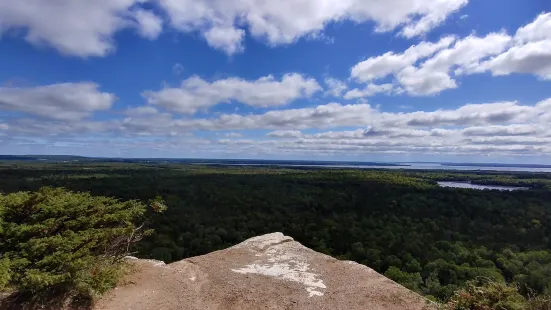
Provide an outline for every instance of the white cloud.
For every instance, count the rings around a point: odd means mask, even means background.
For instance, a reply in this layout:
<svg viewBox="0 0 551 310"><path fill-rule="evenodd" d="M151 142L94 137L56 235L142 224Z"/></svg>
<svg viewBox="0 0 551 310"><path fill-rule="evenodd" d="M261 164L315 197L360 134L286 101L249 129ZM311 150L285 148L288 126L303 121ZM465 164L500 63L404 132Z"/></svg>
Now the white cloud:
<svg viewBox="0 0 551 310"><path fill-rule="evenodd" d="M372 57L355 65L351 69L351 77L358 82L368 82L383 78L393 74L395 89L402 89L409 94L420 96L437 94L446 89L453 89L458 87L457 78L461 76L489 71L495 76L517 73L533 74L544 80L551 80L551 13L544 13L535 18L532 22L518 29L514 37L504 32L492 33L482 36L472 35L456 40L452 37L445 37L434 43L425 42L412 46L402 53L389 52L379 56ZM359 97L362 93L359 89L351 91L349 96Z"/></svg>
<svg viewBox="0 0 551 310"><path fill-rule="evenodd" d="M98 84L86 82L81 83L71 83L55 84L43 86L19 88L17 87L0 87L0 109L36 115L52 119L67 120L77 120L85 118L89 116L96 111L106 110L111 107L116 98L114 94L98 91Z"/></svg>
<svg viewBox="0 0 551 310"><path fill-rule="evenodd" d="M180 123L183 126L200 126L206 129L228 128L229 129L293 129L318 128L331 128L350 125L352 126L357 125L361 126L368 123L374 110L367 104L359 104L343 105L336 103L330 103L325 105L321 105L311 108L291 109L274 111L270 111L263 114L251 115L244 116L235 114L225 114L214 120L204 121L192 120L188 122L184 121Z"/></svg>
<svg viewBox="0 0 551 310"><path fill-rule="evenodd" d="M362 134L361 137L377 137L398 138L402 138L423 137L432 135L431 131L415 129L416 128L385 128L381 129L369 126ZM439 133L435 134L439 136Z"/></svg>
<svg viewBox="0 0 551 310"><path fill-rule="evenodd" d="M139 116L156 115L160 113L155 107L149 106L140 106L136 107L127 109L124 113L128 116L132 117L133 116Z"/></svg>
<svg viewBox="0 0 551 310"><path fill-rule="evenodd" d="M138 9L133 12L136 20L138 24L138 29L140 34L144 37L150 39L155 39L159 36L162 31L163 23L162 19L150 11L145 10L141 9Z"/></svg>
<svg viewBox="0 0 551 310"><path fill-rule="evenodd" d="M537 103L536 106L537 107L540 109L549 113L551 113L551 98L548 99L544 100L543 100Z"/></svg>
<svg viewBox="0 0 551 310"><path fill-rule="evenodd" d="M508 75L514 73L522 73L533 74L545 80L551 80L551 13L540 14L532 23L518 29L514 38L515 45L503 53L471 69L472 72L480 72L489 71L494 75Z"/></svg>
<svg viewBox="0 0 551 310"><path fill-rule="evenodd" d="M214 27L203 33L206 39L212 47L219 49L225 52L226 54L231 55L237 52L243 51L242 41L245 35L245 31L241 29L237 29L232 27Z"/></svg>
<svg viewBox="0 0 551 310"><path fill-rule="evenodd" d="M447 36L435 43L427 42L422 42L417 45L412 46L402 53L396 54L393 52L388 52L380 56L371 57L355 65L351 70L351 77L361 82L366 82L385 77L390 74L394 74L407 67L414 64L419 60L427 57L442 49L447 47L455 41L455 37Z"/></svg>
<svg viewBox="0 0 551 310"><path fill-rule="evenodd" d="M313 134L304 134L298 131L276 131L267 135L279 139L258 141L247 139L224 141L225 145L269 150L271 154L281 152L289 153L304 152L328 152L341 155L346 154L370 154L374 153L415 155L416 154L465 155L494 156L515 155L545 155L550 149L551 138L543 136L544 133L534 133L530 135L516 135L510 136L506 134L516 131L519 125L501 126L501 131L507 135L500 136L498 131L489 129L487 135L465 136L464 132L471 131L468 126L462 130L399 128L387 128L379 129L371 127L365 129L320 132Z"/></svg>
<svg viewBox="0 0 551 310"><path fill-rule="evenodd" d="M158 91L145 91L144 95L149 103L158 105L168 110L185 114L193 114L199 110L206 109L219 103L224 103L234 100L255 107L264 107L283 106L298 98L307 98L322 89L315 79L306 78L297 73L285 74L279 82L271 75L250 81L234 77L208 82L196 76L184 80L179 88L165 88Z"/></svg>
<svg viewBox="0 0 551 310"><path fill-rule="evenodd" d="M419 130L430 130L430 135L439 136L447 136L452 132L466 136L473 135L483 127L491 134L510 135L528 130L528 125L540 128L545 127L546 120L551 116L551 100L541 102L534 106L522 105L517 102L502 102L479 104L467 104L456 109L429 111L419 111L404 113L381 112L367 104L355 104L343 105L336 103L331 103L308 108L277 110L259 114L244 115L234 114L223 114L215 118L201 119L172 119L168 113L163 113L163 119L158 120L150 115L139 119L134 112L134 118L127 119L126 126L133 126L135 122L145 127L165 126L177 130L210 130L215 131L224 130L269 129L275 130L269 136L300 136L298 130L349 127L360 127L370 129L363 133L371 136L383 133L395 136L403 136L409 134L417 135ZM454 128L465 128L474 126L463 134ZM538 134L548 130L541 129ZM499 126L512 126L516 126L504 128Z"/></svg>
<svg viewBox="0 0 551 310"><path fill-rule="evenodd" d="M551 151L551 128L548 123L551 113L551 98L532 105L523 105L517 102L502 102L479 104L466 104L455 109L401 113L381 112L367 104L356 104L344 105L332 103L309 108L281 110L249 115L223 114L215 118L195 119L186 118L176 119L171 114L161 112L150 105L124 110L125 118L109 121L65 121L42 119L11 119L6 122L5 137L27 136L32 141L48 141L49 145L91 145L100 137L114 137L108 147L136 150L146 147L170 152L184 145L193 148L193 152L205 152L209 154L264 154L279 155L308 154L357 155L378 153L385 154L426 154L484 156L511 156L536 155L547 156ZM225 139L213 140L189 138L190 133L197 130L217 131ZM243 133L237 133L232 130L269 129L274 130L263 137L249 137ZM92 134L94 138L89 143L86 137Z"/></svg>
<svg viewBox="0 0 551 310"><path fill-rule="evenodd" d="M381 113L380 122L387 126L396 126L401 127L405 126L424 127L463 126L501 124L507 124L528 122L538 118L540 113L548 113L538 107L521 105L516 102L496 102L498 103L474 104L468 104L454 110L438 110L431 112L420 111L408 113Z"/></svg>
<svg viewBox="0 0 551 310"><path fill-rule="evenodd" d="M93 134L93 135L97 137L104 133L109 134L117 133L119 123L113 121L105 122L82 120L48 119L19 118L17 119L11 120L8 130L11 136L26 136L32 139L39 139L52 136L65 137L69 137Z"/></svg>
<svg viewBox="0 0 551 310"><path fill-rule="evenodd" d="M273 131L267 134L267 136L271 137L286 138L297 138L302 136L302 134L300 131L296 130L275 130L277 131Z"/></svg>
<svg viewBox="0 0 551 310"><path fill-rule="evenodd" d="M538 16L530 23L518 29L515 35L515 41L522 43L524 43L551 39L551 13L543 13Z"/></svg>
<svg viewBox="0 0 551 310"><path fill-rule="evenodd" d="M415 23L408 25L402 29L401 33L404 37L409 38L421 35L429 31L445 21L446 18L452 13L457 11L468 3L468 0L458 0L456 1L433 1L430 10Z"/></svg>
<svg viewBox="0 0 551 310"><path fill-rule="evenodd" d="M545 80L551 80L551 40L546 41L530 42L521 46L515 46L504 53L486 62L475 70L480 71L490 70L494 76L507 75L514 73L524 73L536 75Z"/></svg>
<svg viewBox="0 0 551 310"><path fill-rule="evenodd" d="M380 93L391 94L394 88L393 84L388 83L386 84L375 84L371 83L366 87L362 90L356 88L347 92L344 96L345 99L352 99L373 96Z"/></svg>
<svg viewBox="0 0 551 310"><path fill-rule="evenodd" d="M325 93L327 95L331 95L335 97L339 97L343 94L342 93L346 91L348 87L345 82L342 81L334 78L325 78L324 82L327 85L328 89Z"/></svg>
<svg viewBox="0 0 551 310"><path fill-rule="evenodd" d="M230 54L239 51L243 41L242 29L246 29L254 38L266 40L269 45L289 44L305 36L323 38L322 32L327 24L344 20L360 23L371 21L376 23L376 32L386 32L403 27L401 33L405 38L421 35L442 24L448 16L467 4L467 0L441 0L437 1L427 0L390 0L386 1L368 0L325 0L321 2L317 0L290 0L274 1L250 0L160 0L160 5L166 12L173 27L184 32L200 32L211 46L221 49ZM218 33L222 32L232 34L224 38L211 32Z"/></svg>
<svg viewBox="0 0 551 310"><path fill-rule="evenodd" d="M145 1L141 0L106 0L84 1L58 0L54 1L0 1L0 35L11 30L24 29L24 39L34 45L49 45L64 54L81 57L96 56L104 56L115 49L113 38L115 33L125 28L137 28L141 34L148 38L155 38L160 31L160 19L150 12L142 10L132 11L133 6Z"/></svg>
<svg viewBox="0 0 551 310"><path fill-rule="evenodd" d="M397 79L404 89L409 93L413 95L429 95L438 93L443 90L457 88L456 80L452 76L452 71L456 74L479 65L480 61L490 56L498 54L505 50L512 38L504 33L492 33L484 37L479 37L472 35L457 41L451 47L441 50L432 57L421 64L418 67L410 66L404 69L397 74Z"/></svg>
<svg viewBox="0 0 551 310"><path fill-rule="evenodd" d="M376 32L386 32L399 29L402 36L409 38L425 34L444 22L446 18L466 5L468 0L390 0L386 1L370 0L297 0L270 1L258 0L155 0L168 17L170 26L183 32L199 32L210 46L230 54L238 53L244 49L243 42L246 30L256 39L264 40L271 46L292 43L303 37L318 39L327 39L323 32L328 24L349 20L357 23L374 22ZM104 56L115 49L114 36L117 32L127 28L135 28L141 36L150 39L156 39L163 30L163 20L152 11L141 8L140 4L154 0L108 0L85 1L57 0L55 1L3 1L0 5L0 34L10 30L24 29L25 40L35 45L48 45L65 54L82 57L95 56Z"/></svg>
<svg viewBox="0 0 551 310"><path fill-rule="evenodd" d="M409 94L419 96L437 94L443 90L457 88L456 81L450 77L450 75L446 72L440 71L436 71L426 68L421 68L419 69L411 66L404 69L398 73L397 78L404 90Z"/></svg>
<svg viewBox="0 0 551 310"><path fill-rule="evenodd" d="M478 62L486 57L498 54L506 49L512 38L505 33L491 33L483 37L479 37L471 35L455 42L455 44L451 47L440 51L431 58L422 64L421 67L438 71L447 72L455 66L464 67L469 67L477 64Z"/></svg>
<svg viewBox="0 0 551 310"><path fill-rule="evenodd" d="M534 135L545 130L539 126L534 124L516 124L507 126L501 125L497 125L477 127L477 126L465 128L460 132L465 136L517 136Z"/></svg>

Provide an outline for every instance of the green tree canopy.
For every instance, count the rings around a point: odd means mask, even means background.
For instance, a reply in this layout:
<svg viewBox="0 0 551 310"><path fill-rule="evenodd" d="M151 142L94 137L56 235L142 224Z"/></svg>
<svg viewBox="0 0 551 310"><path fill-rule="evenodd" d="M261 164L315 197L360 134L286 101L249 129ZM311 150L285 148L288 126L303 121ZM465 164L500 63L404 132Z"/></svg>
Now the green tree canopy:
<svg viewBox="0 0 551 310"><path fill-rule="evenodd" d="M147 209L146 204L135 200L126 201L100 196L92 196L88 193L71 192L61 188L44 187L35 192L21 192L0 196L0 286L13 288L20 292L27 292L37 296L53 293L73 293L78 295L91 297L101 293L114 286L121 272L121 260L129 251L134 243L150 232L144 229L145 216ZM151 206L158 211L163 211L164 206L161 200L151 201Z"/></svg>

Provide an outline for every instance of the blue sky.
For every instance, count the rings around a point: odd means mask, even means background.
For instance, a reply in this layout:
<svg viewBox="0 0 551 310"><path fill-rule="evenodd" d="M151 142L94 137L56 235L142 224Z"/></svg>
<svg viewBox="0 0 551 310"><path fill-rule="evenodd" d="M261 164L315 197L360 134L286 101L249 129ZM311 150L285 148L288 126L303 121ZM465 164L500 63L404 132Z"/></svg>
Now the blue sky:
<svg viewBox="0 0 551 310"><path fill-rule="evenodd" d="M70 154L92 156L153 157L268 158L396 161L425 160L550 163L551 149L551 2L544 0L515 1L479 0L292 0L272 2L256 0L100 0L86 3L66 0L48 2L27 0L0 3L0 154Z"/></svg>

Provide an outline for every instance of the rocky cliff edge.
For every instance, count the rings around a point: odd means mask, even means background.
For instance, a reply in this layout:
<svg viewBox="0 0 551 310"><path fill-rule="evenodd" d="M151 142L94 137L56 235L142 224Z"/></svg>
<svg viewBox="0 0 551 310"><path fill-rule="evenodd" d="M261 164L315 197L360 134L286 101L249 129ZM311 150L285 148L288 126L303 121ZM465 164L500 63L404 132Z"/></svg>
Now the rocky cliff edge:
<svg viewBox="0 0 551 310"><path fill-rule="evenodd" d="M102 298L94 308L100 310L131 309L135 310L194 309L355 309L367 310L394 309L431 309L426 299L383 276L366 266L350 261L341 261L329 256L313 251L281 233L273 233L252 238L227 249L187 259L166 265L162 262L129 258L134 270L122 281L120 285Z"/></svg>

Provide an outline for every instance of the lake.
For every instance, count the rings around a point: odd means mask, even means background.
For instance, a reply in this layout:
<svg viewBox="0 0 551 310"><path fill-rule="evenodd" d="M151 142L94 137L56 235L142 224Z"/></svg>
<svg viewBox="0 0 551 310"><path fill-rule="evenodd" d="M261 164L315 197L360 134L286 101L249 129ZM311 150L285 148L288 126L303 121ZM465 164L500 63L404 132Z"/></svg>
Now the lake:
<svg viewBox="0 0 551 310"><path fill-rule="evenodd" d="M519 190L527 190L530 188L526 187L519 187L507 186L485 185L481 185L473 184L466 182L456 182L444 181L440 181L438 182L437 182L440 187L444 187L463 188L483 190L487 189L492 190L510 191Z"/></svg>
<svg viewBox="0 0 551 310"><path fill-rule="evenodd" d="M287 163L254 162L246 163L227 163L221 161L217 162L201 162L196 164L232 166L268 166L291 167L320 168L343 168L348 169L352 168L359 169L390 169L395 170L399 169L410 170L443 170L466 171L493 171L516 172L544 172L551 173L551 168L545 167L521 167L509 166L505 167L491 166L474 166L446 165L435 163L397 163L393 165L386 165L382 164L374 165L334 164L320 162L319 164Z"/></svg>

